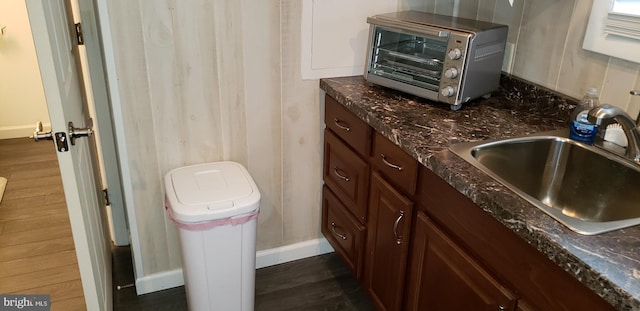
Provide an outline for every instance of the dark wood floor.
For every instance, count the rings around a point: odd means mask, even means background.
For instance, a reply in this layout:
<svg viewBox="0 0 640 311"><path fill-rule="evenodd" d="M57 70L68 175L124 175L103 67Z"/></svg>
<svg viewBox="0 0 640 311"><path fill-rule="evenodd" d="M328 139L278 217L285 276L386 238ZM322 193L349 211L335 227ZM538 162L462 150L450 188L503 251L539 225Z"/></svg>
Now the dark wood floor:
<svg viewBox="0 0 640 311"><path fill-rule="evenodd" d="M331 253L274 266L258 269L256 273L256 290L255 311L261 311L302 310L306 311L323 310L375 310L368 298L349 271L335 254ZM133 275L129 247L118 247L113 249L114 267L114 311L132 311L151 310L155 311L182 310L187 310L184 286L144 295L136 296L134 288L124 288L118 291L116 286L133 283Z"/></svg>

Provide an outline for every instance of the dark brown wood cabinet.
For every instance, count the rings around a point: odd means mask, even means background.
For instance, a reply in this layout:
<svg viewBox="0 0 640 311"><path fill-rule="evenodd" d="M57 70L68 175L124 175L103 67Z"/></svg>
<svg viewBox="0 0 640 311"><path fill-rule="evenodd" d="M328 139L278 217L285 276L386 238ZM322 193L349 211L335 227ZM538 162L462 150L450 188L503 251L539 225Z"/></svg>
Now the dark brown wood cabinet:
<svg viewBox="0 0 640 311"><path fill-rule="evenodd" d="M369 193L366 252L364 264L364 286L372 300L379 310L402 310L405 291L405 273L408 260L412 221L414 213L412 197L415 192L417 180L418 162L388 139L378 133L374 133L372 151L369 160L372 169Z"/></svg>
<svg viewBox="0 0 640 311"><path fill-rule="evenodd" d="M345 262L358 280L360 277L363 257L365 246L365 227L352 216L344 205L332 192L326 185L323 189L323 204L322 209L323 215L322 232L331 244L335 250Z"/></svg>
<svg viewBox="0 0 640 311"><path fill-rule="evenodd" d="M322 233L358 279L379 311L418 310L492 310L533 311L614 310L613 307L467 198L382 135L374 132L369 126L328 95L325 99L325 133L323 179Z"/></svg>
<svg viewBox="0 0 640 311"><path fill-rule="evenodd" d="M321 231L336 252L344 261L357 279L361 280L363 257L365 250L369 181L370 168L367 160L370 150L372 129L366 124L329 96L325 97L325 118L323 178L325 185L323 189L322 210L322 224Z"/></svg>
<svg viewBox="0 0 640 311"><path fill-rule="evenodd" d="M330 96L325 96L325 122L326 128L330 130L334 133L355 151L355 152L364 157L368 157L370 152L372 130L368 124L361 120Z"/></svg>
<svg viewBox="0 0 640 311"><path fill-rule="evenodd" d="M371 178L368 230L367 236L364 283L365 289L379 310L401 310L404 295L405 273L411 235L411 224L413 209L413 203L382 178L378 173L374 172Z"/></svg>
<svg viewBox="0 0 640 311"><path fill-rule="evenodd" d="M513 292L518 294L518 310L537 311L556 310L560 311L587 310L615 310L612 306L562 269L525 241L495 219L427 168L421 166L419 174L419 184L415 199L418 210L422 211L441 227L448 237L467 253L472 255L493 276Z"/></svg>
<svg viewBox="0 0 640 311"><path fill-rule="evenodd" d="M325 96L325 119L323 179L325 183L323 190L323 215L322 232L332 246L362 283L379 310L401 310L403 304L406 270L413 213L413 203L407 196L413 195L416 187L418 164L415 160L386 138L378 134L372 140L372 131L370 127L329 96Z"/></svg>
<svg viewBox="0 0 640 311"><path fill-rule="evenodd" d="M372 153L370 158L370 162L373 168L379 172L399 190L405 194L412 195L415 193L417 181L417 175L419 163L408 154L388 139L376 132L374 135Z"/></svg>
<svg viewBox="0 0 640 311"><path fill-rule="evenodd" d="M353 151L334 134L329 130L325 130L323 180L341 200L345 203L345 206L363 225L366 221L369 179L369 165Z"/></svg>
<svg viewBox="0 0 640 311"><path fill-rule="evenodd" d="M536 309L535 309L526 302L527 301L523 299L519 299L517 303L516 310L517 311L536 311Z"/></svg>
<svg viewBox="0 0 640 311"><path fill-rule="evenodd" d="M416 218L413 236L412 250L407 280L407 296L405 310L417 311L426 310L484 310L488 311L515 310L516 300L513 293L490 275L486 270L455 243L437 226L431 222L424 212L419 211Z"/></svg>

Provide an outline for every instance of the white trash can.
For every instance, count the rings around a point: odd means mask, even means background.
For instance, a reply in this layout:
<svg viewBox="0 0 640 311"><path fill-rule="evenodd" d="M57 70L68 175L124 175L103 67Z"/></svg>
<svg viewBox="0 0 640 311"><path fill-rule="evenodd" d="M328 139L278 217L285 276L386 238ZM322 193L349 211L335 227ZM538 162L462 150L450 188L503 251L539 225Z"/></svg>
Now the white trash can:
<svg viewBox="0 0 640 311"><path fill-rule="evenodd" d="M178 227L187 299L189 310L195 311L214 310L235 310L250 311L254 309L256 245L256 224L259 211L260 192L245 167L238 163L226 161L187 166L175 169L165 175L165 188L166 192L165 207L169 216Z"/></svg>

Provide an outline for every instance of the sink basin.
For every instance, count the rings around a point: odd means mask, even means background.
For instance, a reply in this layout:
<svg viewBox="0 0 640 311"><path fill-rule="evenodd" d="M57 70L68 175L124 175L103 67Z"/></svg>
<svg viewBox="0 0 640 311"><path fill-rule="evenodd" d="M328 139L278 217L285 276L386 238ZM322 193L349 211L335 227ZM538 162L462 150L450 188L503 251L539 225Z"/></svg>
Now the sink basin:
<svg viewBox="0 0 640 311"><path fill-rule="evenodd" d="M581 144L568 138L565 130L518 138L457 144L451 146L450 150L492 177L564 225L581 234L592 235L640 224L640 166L630 161L596 147Z"/></svg>

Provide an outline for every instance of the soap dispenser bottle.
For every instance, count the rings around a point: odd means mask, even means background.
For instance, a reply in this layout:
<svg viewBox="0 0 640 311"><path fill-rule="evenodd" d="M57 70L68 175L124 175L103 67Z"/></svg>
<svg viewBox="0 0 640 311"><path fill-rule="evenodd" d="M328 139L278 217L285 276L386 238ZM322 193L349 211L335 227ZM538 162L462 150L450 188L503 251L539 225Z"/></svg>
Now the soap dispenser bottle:
<svg viewBox="0 0 640 311"><path fill-rule="evenodd" d="M598 131L598 125L590 123L588 120L588 111L598 105L599 105L598 90L592 87L587 92L578 104L572 113L570 119L570 138L574 140L589 144L593 144Z"/></svg>

